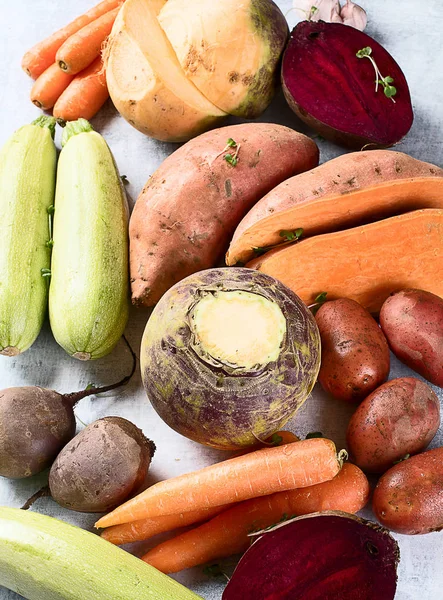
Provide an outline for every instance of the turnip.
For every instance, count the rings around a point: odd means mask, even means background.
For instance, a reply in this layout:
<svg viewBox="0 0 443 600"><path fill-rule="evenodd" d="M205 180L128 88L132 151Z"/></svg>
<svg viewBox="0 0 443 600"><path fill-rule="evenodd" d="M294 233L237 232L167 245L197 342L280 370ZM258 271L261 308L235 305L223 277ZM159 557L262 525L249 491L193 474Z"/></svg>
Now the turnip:
<svg viewBox="0 0 443 600"><path fill-rule="evenodd" d="M75 405L82 399L91 395L107 392L128 383L135 371L136 357L128 343L133 360L131 373L118 382L105 387L89 387L79 392L60 394L55 391L36 386L14 387L0 391L0 476L15 479L25 478L39 473L50 466L60 451L74 436L76 427L74 411Z"/></svg>

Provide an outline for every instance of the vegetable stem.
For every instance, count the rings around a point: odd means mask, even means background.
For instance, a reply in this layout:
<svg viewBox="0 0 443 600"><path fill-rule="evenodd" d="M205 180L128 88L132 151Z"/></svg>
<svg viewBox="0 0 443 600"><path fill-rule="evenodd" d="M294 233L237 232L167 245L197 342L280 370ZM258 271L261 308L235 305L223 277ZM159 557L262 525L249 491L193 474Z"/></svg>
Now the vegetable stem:
<svg viewBox="0 0 443 600"><path fill-rule="evenodd" d="M94 130L90 123L85 119L81 118L76 121L67 122L65 127L63 131L62 140L62 146L63 148L72 137L79 134L94 131Z"/></svg>
<svg viewBox="0 0 443 600"><path fill-rule="evenodd" d="M54 139L55 134L56 120L54 117L51 117L46 115L42 115L33 121L32 124L33 125L49 129L52 138Z"/></svg>

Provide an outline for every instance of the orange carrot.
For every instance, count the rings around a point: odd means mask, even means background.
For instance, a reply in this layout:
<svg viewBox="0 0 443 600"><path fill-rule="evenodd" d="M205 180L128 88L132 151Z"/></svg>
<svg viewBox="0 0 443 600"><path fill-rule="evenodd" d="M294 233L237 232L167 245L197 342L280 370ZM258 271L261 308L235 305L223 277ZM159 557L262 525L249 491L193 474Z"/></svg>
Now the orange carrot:
<svg viewBox="0 0 443 600"><path fill-rule="evenodd" d="M71 36L81 29L107 12L114 9L122 4L125 0L104 0L63 28L59 30L34 46L25 54L22 60L22 67L24 71L34 79L36 79L48 68L55 62L56 53L63 43Z"/></svg>
<svg viewBox="0 0 443 600"><path fill-rule="evenodd" d="M177 528L186 526L205 521L230 508L233 505L224 505L208 509L203 509L198 511L194 511L139 520L110 527L101 533L101 537L114 544L119 545L139 541L143 541L161 533L167 532ZM270 443L278 446L287 443L292 443L300 440L293 432L285 431L280 431L275 434L266 440L266 443Z"/></svg>
<svg viewBox="0 0 443 600"><path fill-rule="evenodd" d="M32 87L30 97L32 102L39 108L43 110L47 110L53 107L58 99L71 82L74 76L62 72L55 62L38 78Z"/></svg>
<svg viewBox="0 0 443 600"><path fill-rule="evenodd" d="M89 120L97 113L109 96L106 80L105 72L101 58L99 56L90 66L75 77L57 101L54 107L53 113L54 117L68 121L72 121L81 118Z"/></svg>
<svg viewBox="0 0 443 600"><path fill-rule="evenodd" d="M341 468L333 441L322 438L315 438L281 446L262 449L218 463L195 472L176 477L156 484L102 518L96 523L96 527L105 527L151 517L185 512L237 502L282 491L310 486L332 479Z"/></svg>
<svg viewBox="0 0 443 600"><path fill-rule="evenodd" d="M368 501L370 490L367 478L359 468L351 464L345 464L340 472L330 481L302 489L277 493L267 497L256 498L240 503L204 524L167 541L150 550L142 559L164 573L173 573L217 559L223 558L246 551L252 540L249 534L254 531L259 531L296 515L302 515L325 510L338 510L354 513L363 508Z"/></svg>
<svg viewBox="0 0 443 600"><path fill-rule="evenodd" d="M156 535L182 527L206 521L227 510L227 506L223 505L209 509L204 509L177 514L144 519L107 528L101 533L101 537L114 544L119 545L146 540Z"/></svg>
<svg viewBox="0 0 443 600"><path fill-rule="evenodd" d="M56 53L56 61L60 69L67 73L73 74L77 74L88 66L100 55L102 47L107 38L110 34L115 20L120 9L120 7L106 13L91 23L87 25L66 40Z"/></svg>

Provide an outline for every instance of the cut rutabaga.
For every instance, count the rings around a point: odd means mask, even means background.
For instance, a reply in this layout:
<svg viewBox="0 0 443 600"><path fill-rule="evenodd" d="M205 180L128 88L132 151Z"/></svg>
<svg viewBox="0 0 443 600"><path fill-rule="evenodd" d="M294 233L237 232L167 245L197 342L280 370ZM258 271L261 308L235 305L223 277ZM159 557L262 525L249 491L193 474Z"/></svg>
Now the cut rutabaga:
<svg viewBox="0 0 443 600"><path fill-rule="evenodd" d="M319 292L328 292L328 299L346 297L357 301L371 312L377 313L390 294L405 288L425 289L443 298L443 209L423 209L355 228L313 237L287 247L273 250L248 263L248 267L258 269L262 272L279 280L291 289L307 304L313 303Z"/></svg>
<svg viewBox="0 0 443 600"><path fill-rule="evenodd" d="M417 209L428 208L443 208L443 170L435 165L417 160L405 154L388 150L373 150L342 155L315 168L284 181L255 204L239 224L235 232L226 256L226 263L233 266L238 262L245 263L256 255L256 248L264 249L283 243L282 232L303 229L303 238L331 232Z"/></svg>
<svg viewBox="0 0 443 600"><path fill-rule="evenodd" d="M0 271L1 275L0 296L0 353L7 356L15 356L29 348L38 336L46 313L50 259L50 231L48 210L54 201L56 162L56 151L53 139L56 120L50 117L41 117L32 124L20 128L6 143L0 153Z"/></svg>
<svg viewBox="0 0 443 600"><path fill-rule="evenodd" d="M211 127L227 115L208 100L184 74L172 47L157 19L158 14L167 0L126 0L116 20L105 52L107 81L110 95L117 109L128 122L146 135L165 141L185 141Z"/></svg>
<svg viewBox="0 0 443 600"><path fill-rule="evenodd" d="M128 317L129 301L128 248L128 207L119 174L110 150L102 136L95 132L86 120L80 120L66 125L58 167L54 223L54 239L51 282L49 296L49 311L51 328L57 341L70 355L82 360L96 359L108 354L116 344L123 333Z"/></svg>
<svg viewBox="0 0 443 600"><path fill-rule="evenodd" d="M82 598L89 600L139 600L146 597L152 600L202 600L199 596L142 561L91 533L50 517L17 509L0 507L0 584L30 600L78 600Z"/></svg>
<svg viewBox="0 0 443 600"><path fill-rule="evenodd" d="M247 118L256 118L269 106L277 83L276 69L289 34L286 19L276 4L271 0L247 0L243 2L236 0L227 0L216 2L209 0L168 0L160 12L158 19L174 50L185 75L212 103L225 112Z"/></svg>
<svg viewBox="0 0 443 600"><path fill-rule="evenodd" d="M250 446L278 431L300 407L309 395L315 383L320 364L320 339L314 317L293 293L274 279L251 270L234 268L230 269L211 269L194 274L176 285L163 296L150 317L143 336L141 354L141 370L145 389L155 409L168 425L183 435L203 444L224 449L233 449Z"/></svg>

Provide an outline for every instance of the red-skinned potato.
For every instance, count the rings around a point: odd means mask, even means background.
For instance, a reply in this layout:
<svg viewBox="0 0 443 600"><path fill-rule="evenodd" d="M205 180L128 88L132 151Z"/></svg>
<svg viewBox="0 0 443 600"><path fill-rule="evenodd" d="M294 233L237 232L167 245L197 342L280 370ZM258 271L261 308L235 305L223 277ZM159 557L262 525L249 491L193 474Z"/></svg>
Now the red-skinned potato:
<svg viewBox="0 0 443 600"><path fill-rule="evenodd" d="M443 446L428 451L405 460L394 466L382 476L375 489L373 499L373 510L374 514L381 524L398 533L411 535L428 533L434 531L440 531L443 527Z"/></svg>
<svg viewBox="0 0 443 600"><path fill-rule="evenodd" d="M316 318L320 333L322 345L322 354L319 380L324 390L336 398L351 402L359 402L386 380L389 374L390 366L389 348L385 338L376 322L367 310L354 300L342 298L337 300L327 302L317 311Z"/></svg>
<svg viewBox="0 0 443 600"><path fill-rule="evenodd" d="M438 397L427 384L413 377L405 377L392 380L382 385L369 395L359 406L350 421L347 432L347 444L356 464L366 472L381 473L387 470L397 461L408 455L416 454L424 450L433 439L440 425L440 405Z"/></svg>
<svg viewBox="0 0 443 600"><path fill-rule="evenodd" d="M380 314L380 324L387 338L392 351L401 361L435 385L443 388L443 299L436 295L426 291L414 289L406 289L391 295L383 304Z"/></svg>

